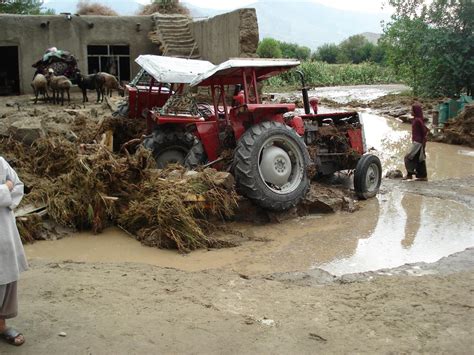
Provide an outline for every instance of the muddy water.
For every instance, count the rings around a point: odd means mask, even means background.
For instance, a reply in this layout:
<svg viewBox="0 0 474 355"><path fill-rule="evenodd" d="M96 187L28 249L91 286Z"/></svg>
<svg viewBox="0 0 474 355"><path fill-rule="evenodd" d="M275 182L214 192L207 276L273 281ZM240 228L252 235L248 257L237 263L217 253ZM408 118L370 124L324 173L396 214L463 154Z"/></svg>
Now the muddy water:
<svg viewBox="0 0 474 355"><path fill-rule="evenodd" d="M368 102L385 95L389 93L400 93L409 89L406 85L391 84L389 85L360 85L352 86L330 87L326 87L316 88L309 91L309 96L324 97L343 104L351 101Z"/></svg>
<svg viewBox="0 0 474 355"><path fill-rule="evenodd" d="M389 119L373 114L371 110L360 111L365 130L367 149L374 149L373 153L378 155L382 159L384 171L395 169L399 169L404 171L403 156L409 148L411 143L411 126L394 119ZM428 142L426 150L427 156L427 168L430 179L439 180L456 177L463 177L474 175L474 150L469 148L441 143Z"/></svg>
<svg viewBox="0 0 474 355"><path fill-rule="evenodd" d="M360 202L361 209L354 213L339 213L331 215L314 215L286 222L261 226L231 222L230 227L257 241L247 241L235 248L208 251L200 250L184 256L173 251L159 250L142 246L120 230L112 228L97 236L82 233L57 241L36 243L26 247L28 257L59 261L68 260L91 262L138 262L193 271L217 268L223 268L253 275L280 272L321 268L335 274L342 274L398 266L408 262L431 262L448 255L474 245L474 207L452 201L406 193L394 183L376 198ZM384 171L395 168L403 169L402 158L410 143L410 126L392 119L386 119L366 110L360 112L366 129L366 142L381 159ZM427 148L427 164L430 181L474 175L474 149L429 142Z"/></svg>

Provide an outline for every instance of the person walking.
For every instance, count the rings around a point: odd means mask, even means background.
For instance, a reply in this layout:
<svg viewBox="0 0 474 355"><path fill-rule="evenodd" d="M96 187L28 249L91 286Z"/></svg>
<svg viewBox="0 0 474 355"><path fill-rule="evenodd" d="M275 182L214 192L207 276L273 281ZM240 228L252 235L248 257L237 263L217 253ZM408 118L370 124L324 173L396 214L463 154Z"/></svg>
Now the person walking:
<svg viewBox="0 0 474 355"><path fill-rule="evenodd" d="M17 283L21 272L27 270L28 266L23 247L16 224L15 217L13 211L19 204L23 196L24 186L13 169L3 157L0 157L0 337L9 343L17 346L22 345L25 341L24 336L15 329L7 327L6 320L17 316L18 311L17 288Z"/></svg>
<svg viewBox="0 0 474 355"><path fill-rule="evenodd" d="M428 128L425 126L422 108L419 103L412 104L412 113L414 118L412 124L412 144L410 150L405 156L404 160L407 174L403 179L406 180L412 180L414 174L416 177L416 181L427 181L426 155L425 151L427 138Z"/></svg>

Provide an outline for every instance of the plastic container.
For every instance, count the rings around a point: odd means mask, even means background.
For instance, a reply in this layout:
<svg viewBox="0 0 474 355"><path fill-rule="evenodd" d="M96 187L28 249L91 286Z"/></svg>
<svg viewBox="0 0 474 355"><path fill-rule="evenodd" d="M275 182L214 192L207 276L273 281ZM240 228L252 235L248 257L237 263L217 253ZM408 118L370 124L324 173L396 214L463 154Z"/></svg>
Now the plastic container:
<svg viewBox="0 0 474 355"><path fill-rule="evenodd" d="M443 125L448 121L449 117L449 104L446 102L445 102L441 104L440 103L438 111L439 113L438 117L438 121L440 125Z"/></svg>

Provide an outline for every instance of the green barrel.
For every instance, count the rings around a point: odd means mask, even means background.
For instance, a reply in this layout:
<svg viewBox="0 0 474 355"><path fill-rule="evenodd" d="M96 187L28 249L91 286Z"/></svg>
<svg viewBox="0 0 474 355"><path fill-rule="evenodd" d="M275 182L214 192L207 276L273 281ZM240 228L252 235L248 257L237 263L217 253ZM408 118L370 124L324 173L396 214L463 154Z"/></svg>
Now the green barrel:
<svg viewBox="0 0 474 355"><path fill-rule="evenodd" d="M438 113L439 111L438 117L438 121L440 125L443 125L448 121L449 117L449 104L446 102L439 105Z"/></svg>

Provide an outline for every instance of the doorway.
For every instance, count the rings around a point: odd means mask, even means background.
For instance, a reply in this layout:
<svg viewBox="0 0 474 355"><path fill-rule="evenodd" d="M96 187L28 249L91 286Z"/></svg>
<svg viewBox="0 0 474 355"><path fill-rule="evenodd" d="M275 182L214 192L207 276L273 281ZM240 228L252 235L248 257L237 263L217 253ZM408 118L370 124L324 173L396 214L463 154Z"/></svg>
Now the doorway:
<svg viewBox="0 0 474 355"><path fill-rule="evenodd" d="M18 56L18 46L0 46L0 96L13 95L20 95L19 65Z"/></svg>

